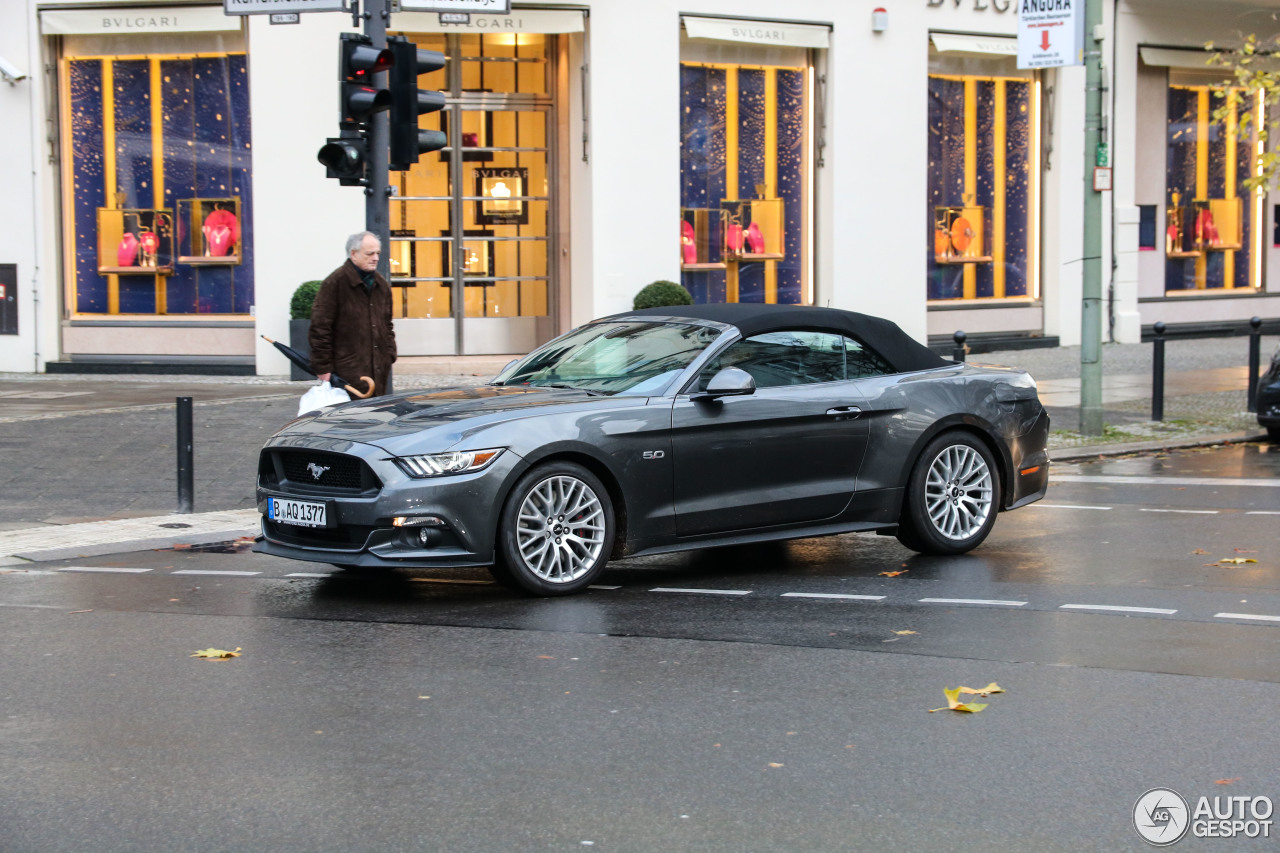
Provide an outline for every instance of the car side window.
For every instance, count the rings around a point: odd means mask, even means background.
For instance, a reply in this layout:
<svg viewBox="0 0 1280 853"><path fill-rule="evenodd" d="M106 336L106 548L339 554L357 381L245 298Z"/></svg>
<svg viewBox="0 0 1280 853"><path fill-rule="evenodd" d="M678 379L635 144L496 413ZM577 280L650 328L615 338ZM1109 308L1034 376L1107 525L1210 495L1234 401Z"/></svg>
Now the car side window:
<svg viewBox="0 0 1280 853"><path fill-rule="evenodd" d="M807 331L779 331L753 336L734 343L708 363L699 374L698 388L703 391L712 377L723 368L736 367L746 371L754 378L757 388L812 384L842 380L846 378L845 361L845 342L842 336L831 333Z"/></svg>
<svg viewBox="0 0 1280 853"><path fill-rule="evenodd" d="M846 357L846 364L847 378L852 379L892 374L897 372L884 358L855 339L846 336L843 338Z"/></svg>

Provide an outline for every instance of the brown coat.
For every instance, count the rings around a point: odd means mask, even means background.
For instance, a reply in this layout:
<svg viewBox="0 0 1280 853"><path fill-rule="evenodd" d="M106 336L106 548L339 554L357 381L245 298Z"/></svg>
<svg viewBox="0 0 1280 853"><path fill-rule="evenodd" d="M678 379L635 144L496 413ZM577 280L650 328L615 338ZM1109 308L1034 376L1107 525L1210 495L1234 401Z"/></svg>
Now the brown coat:
<svg viewBox="0 0 1280 853"><path fill-rule="evenodd" d="M355 265L348 260L324 280L313 306L309 335L312 368L317 374L336 373L349 383L362 390L366 386L359 378L366 375L375 381L374 395L385 394L392 364L396 359L397 350L392 320L392 291L385 279L377 274L375 287L370 292L365 286Z"/></svg>

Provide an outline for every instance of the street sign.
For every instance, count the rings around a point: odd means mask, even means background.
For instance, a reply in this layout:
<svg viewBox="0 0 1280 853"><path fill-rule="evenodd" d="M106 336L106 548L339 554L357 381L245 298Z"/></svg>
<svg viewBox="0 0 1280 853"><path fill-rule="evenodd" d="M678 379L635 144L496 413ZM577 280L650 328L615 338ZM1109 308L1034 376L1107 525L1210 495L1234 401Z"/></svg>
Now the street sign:
<svg viewBox="0 0 1280 853"><path fill-rule="evenodd" d="M300 14L296 12L292 13L272 13L269 20L271 25L290 24L300 24Z"/></svg>
<svg viewBox="0 0 1280 853"><path fill-rule="evenodd" d="M448 13L452 12L461 13L490 14L507 15L511 10L511 0L399 0L399 8L403 11L418 11Z"/></svg>
<svg viewBox="0 0 1280 853"><path fill-rule="evenodd" d="M1085 7L1087 0L1018 0L1018 29L1017 33L1018 53L1017 68L1022 69L1057 67L1083 64Z"/></svg>
<svg viewBox="0 0 1280 853"><path fill-rule="evenodd" d="M223 0L224 14L229 15L275 14L295 12L313 12L344 11L344 0Z"/></svg>

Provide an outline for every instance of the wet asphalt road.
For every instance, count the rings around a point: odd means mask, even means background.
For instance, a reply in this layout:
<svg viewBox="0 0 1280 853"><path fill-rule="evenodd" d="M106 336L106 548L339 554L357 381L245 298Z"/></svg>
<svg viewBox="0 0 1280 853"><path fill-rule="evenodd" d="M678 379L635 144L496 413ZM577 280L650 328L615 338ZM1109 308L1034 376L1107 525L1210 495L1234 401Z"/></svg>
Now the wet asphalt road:
<svg viewBox="0 0 1280 853"><path fill-rule="evenodd" d="M1057 467L1047 500L1001 517L989 542L969 556L945 559L914 556L891 538L856 535L619 562L585 595L555 600L517 599L478 573L419 572L377 579L253 554L239 546L147 552L42 564L0 579L0 850L522 850L892 851L981 845L992 850L1139 850L1129 812L1144 790L1165 785L1187 796L1280 795L1274 720L1280 685L1280 448L1251 444ZM946 704L942 688L993 682L1005 688L980 715L927 711ZM1274 850L1275 840L1186 839L1176 849ZM242 650L239 659L209 663L189 656L207 647Z"/></svg>

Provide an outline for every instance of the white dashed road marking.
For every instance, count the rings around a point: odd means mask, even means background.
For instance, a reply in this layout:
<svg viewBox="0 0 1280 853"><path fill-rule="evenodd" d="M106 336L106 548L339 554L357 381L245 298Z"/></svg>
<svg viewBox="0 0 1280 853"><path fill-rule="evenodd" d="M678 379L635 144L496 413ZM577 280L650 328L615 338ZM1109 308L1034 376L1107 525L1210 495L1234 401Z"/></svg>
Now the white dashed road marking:
<svg viewBox="0 0 1280 853"><path fill-rule="evenodd" d="M816 599L857 600L864 600L877 601L884 600L887 596L878 595L837 594L833 593L808 593L791 592L787 593L783 593L781 597L790 597Z"/></svg>
<svg viewBox="0 0 1280 853"><path fill-rule="evenodd" d="M1133 613L1162 614L1168 615L1177 614L1178 610L1168 609L1112 605L1068 604L1062 604L1059 609L1088 610Z"/></svg>
<svg viewBox="0 0 1280 853"><path fill-rule="evenodd" d="M986 605L999 606L1023 606L1028 603L1024 601L996 600L953 598L923 598L918 600L923 603L958 604Z"/></svg>
<svg viewBox="0 0 1280 853"><path fill-rule="evenodd" d="M285 574L285 577L300 578L311 578L322 579L331 577L333 573L319 573L298 572L294 573Z"/></svg>
<svg viewBox="0 0 1280 853"><path fill-rule="evenodd" d="M727 590L692 588L668 588L661 587L651 589L650 592L673 593L700 594L741 596L746 595L750 595L752 591L748 590Z"/></svg>
<svg viewBox="0 0 1280 853"><path fill-rule="evenodd" d="M1190 514L1219 514L1219 510L1197 510L1181 509L1159 508L1140 508L1140 512L1167 513Z"/></svg>
<svg viewBox="0 0 1280 853"><path fill-rule="evenodd" d="M1280 616L1271 615L1249 614L1222 612L1215 614L1215 618L1223 618L1280 622Z"/></svg>
<svg viewBox="0 0 1280 853"><path fill-rule="evenodd" d="M1204 477L1163 477L1128 475L1100 475L1056 474L1050 473L1051 482L1150 485L1193 486L1209 486L1228 487L1232 486L1280 488L1280 479L1274 478L1226 478Z"/></svg>
<svg viewBox="0 0 1280 853"><path fill-rule="evenodd" d="M60 568L56 571L63 572L90 573L108 573L135 574L148 573L152 569L140 568L98 567L88 567L70 566Z"/></svg>
<svg viewBox="0 0 1280 853"><path fill-rule="evenodd" d="M220 570L180 570L170 573L174 575L224 576L231 577L250 577L262 574L261 572Z"/></svg>

